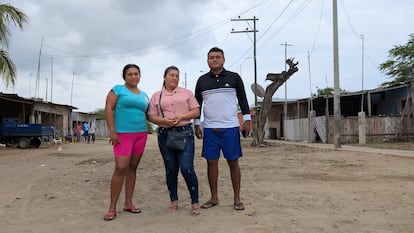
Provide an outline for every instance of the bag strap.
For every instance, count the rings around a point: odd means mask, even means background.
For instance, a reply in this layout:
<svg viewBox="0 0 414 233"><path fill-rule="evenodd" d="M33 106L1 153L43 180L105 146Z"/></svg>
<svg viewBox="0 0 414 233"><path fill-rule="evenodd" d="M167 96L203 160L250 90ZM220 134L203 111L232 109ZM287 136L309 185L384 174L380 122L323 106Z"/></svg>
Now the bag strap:
<svg viewBox="0 0 414 233"><path fill-rule="evenodd" d="M161 88L159 99L159 107L163 118L165 118L163 111L161 107L161 102L162 94L162 90Z"/></svg>

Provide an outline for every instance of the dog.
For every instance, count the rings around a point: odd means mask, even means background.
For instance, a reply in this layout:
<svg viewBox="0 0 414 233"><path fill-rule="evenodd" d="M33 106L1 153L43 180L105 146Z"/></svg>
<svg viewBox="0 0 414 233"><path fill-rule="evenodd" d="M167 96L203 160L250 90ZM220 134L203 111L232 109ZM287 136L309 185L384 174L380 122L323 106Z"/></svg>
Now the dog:
<svg viewBox="0 0 414 233"><path fill-rule="evenodd" d="M58 145L62 144L62 140L60 138L58 139L52 138L51 142L56 145Z"/></svg>
<svg viewBox="0 0 414 233"><path fill-rule="evenodd" d="M57 152L58 154L62 153L63 148L62 148L61 144L62 146L62 142L61 138L57 139L53 138L51 139L51 143L55 144L55 145L57 148Z"/></svg>

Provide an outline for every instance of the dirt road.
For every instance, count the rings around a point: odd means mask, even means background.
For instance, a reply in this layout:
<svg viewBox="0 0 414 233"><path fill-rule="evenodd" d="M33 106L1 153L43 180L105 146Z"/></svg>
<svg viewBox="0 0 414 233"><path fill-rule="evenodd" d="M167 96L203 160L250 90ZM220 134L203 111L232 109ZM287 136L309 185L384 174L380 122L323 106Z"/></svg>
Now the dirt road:
<svg viewBox="0 0 414 233"><path fill-rule="evenodd" d="M199 232L206 233L221 232L225 233L312 232L414 232L414 158L359 151L335 150L331 148L317 148L291 144L282 144L272 141L272 146L257 148L249 147L250 140L243 141L244 147L244 156L240 161L242 172L242 199L247 210L235 212L232 208L233 197L228 167L224 159L220 160L219 190L220 204L208 210L203 210L200 216L190 216L191 207L189 197L183 179L179 177L180 208L175 214L164 213L169 203L163 164L157 147L155 135L150 135L145 153L138 170L137 182L134 198L135 204L144 210L139 214L122 213L123 193L118 204L118 217L112 222L103 222L103 215L109 206L109 186L114 164L111 147L106 141L98 141L94 144L64 144L59 154L55 145L45 145L37 149L18 149L10 148L0 149L0 231L10 233L40 232L38 233L76 232L101 233L108 232ZM196 139L196 154L195 165L199 181L201 203L209 199L209 191L206 173L206 163L200 156L200 141Z"/></svg>

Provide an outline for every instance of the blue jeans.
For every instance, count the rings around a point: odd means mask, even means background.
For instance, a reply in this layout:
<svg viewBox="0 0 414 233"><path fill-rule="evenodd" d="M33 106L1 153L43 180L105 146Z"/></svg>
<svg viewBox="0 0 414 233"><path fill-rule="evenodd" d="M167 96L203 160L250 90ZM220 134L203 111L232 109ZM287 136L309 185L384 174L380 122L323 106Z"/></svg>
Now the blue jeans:
<svg viewBox="0 0 414 233"><path fill-rule="evenodd" d="M169 192L171 202L178 200L177 188L178 182L178 174L180 169L185 181L190 194L192 204L199 203L198 186L198 180L194 168L194 155L195 151L194 144L194 132L192 127L193 126L189 125L187 126L168 128L159 128L158 133L158 143L161 154L163 158L165 167L166 175L166 181ZM188 132L187 137L185 149L182 151L176 151L169 149L166 145L167 135L169 130L184 131Z"/></svg>

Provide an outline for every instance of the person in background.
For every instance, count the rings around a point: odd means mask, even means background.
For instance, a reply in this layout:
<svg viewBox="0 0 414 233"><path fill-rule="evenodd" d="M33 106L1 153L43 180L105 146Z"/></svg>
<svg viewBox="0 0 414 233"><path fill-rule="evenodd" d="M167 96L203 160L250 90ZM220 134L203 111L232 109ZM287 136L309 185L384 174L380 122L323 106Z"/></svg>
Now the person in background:
<svg viewBox="0 0 414 233"><path fill-rule="evenodd" d="M194 155L195 151L194 138L194 132L191 122L193 118L199 117L200 113L199 105L193 94L190 90L184 88L178 87L179 79L179 69L174 66L169 66L164 73L164 81L162 89L154 93L151 98L147 114L150 121L159 126L158 131L158 144L164 162L166 175L166 180L171 202L167 212L175 212L178 208L178 196L177 192L178 180L178 175L180 168L190 194L192 207L191 214L196 215L200 214L199 208L198 179L194 167ZM174 131L186 131L184 151L168 148L166 144L168 133Z"/></svg>
<svg viewBox="0 0 414 233"><path fill-rule="evenodd" d="M220 149L227 161L230 171L234 196L233 208L236 210L244 210L245 208L240 198L241 171L238 162L239 158L243 156L240 139L238 113L238 103L243 114L244 128L248 133L250 130L250 112L243 82L240 76L236 73L226 70L223 66L225 61L223 49L215 47L210 49L207 55L207 63L210 68L209 72L199 77L195 89L195 96L203 111L203 132L200 126L200 120L195 118L195 131L197 138L203 139L202 155L207 161L207 168L208 178L211 194L211 198L200 207L207 209L216 206L219 202L217 185L218 175L218 163L220 156Z"/></svg>
<svg viewBox="0 0 414 233"><path fill-rule="evenodd" d="M95 141L95 138L96 126L94 121L91 121L89 126L88 137L88 145L91 141L92 138L92 143L96 142Z"/></svg>
<svg viewBox="0 0 414 233"><path fill-rule="evenodd" d="M110 204L108 212L104 216L104 220L109 221L116 218L116 206L124 181L125 183L125 200L123 210L132 213L140 213L141 209L135 206L132 201L136 180L136 171L145 149L147 138L147 129L146 112L148 107L149 99L146 93L137 87L141 77L140 68L134 64L128 64L123 69L122 74L125 84L116 85L111 89L107 96L105 110L106 119L109 131L109 141L113 146L115 162L115 169L112 176L110 192Z"/></svg>
<svg viewBox="0 0 414 233"><path fill-rule="evenodd" d="M81 141L82 135L82 125L79 123L78 123L74 126L76 127L75 131L76 129L76 141L79 142Z"/></svg>
<svg viewBox="0 0 414 233"><path fill-rule="evenodd" d="M89 133L89 123L87 122L85 122L81 125L83 125L83 136L86 143L88 141Z"/></svg>

